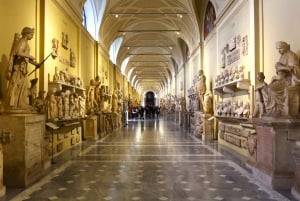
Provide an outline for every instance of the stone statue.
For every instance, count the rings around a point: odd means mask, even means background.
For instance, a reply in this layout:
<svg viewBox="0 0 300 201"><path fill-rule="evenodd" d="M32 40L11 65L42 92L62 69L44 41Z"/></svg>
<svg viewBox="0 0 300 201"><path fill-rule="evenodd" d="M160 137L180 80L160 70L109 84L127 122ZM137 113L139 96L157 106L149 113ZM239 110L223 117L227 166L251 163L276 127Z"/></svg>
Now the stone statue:
<svg viewBox="0 0 300 201"><path fill-rule="evenodd" d="M71 84L71 77L69 73L69 69L67 68L66 68L63 75L64 75L64 78L63 79L65 83L70 84Z"/></svg>
<svg viewBox="0 0 300 201"><path fill-rule="evenodd" d="M245 78L244 73L244 66L243 65L239 65L238 68L238 79L244 79Z"/></svg>
<svg viewBox="0 0 300 201"><path fill-rule="evenodd" d="M228 103L227 102L223 102L223 104L221 105L223 105L221 113L222 113L222 116L227 116L228 112Z"/></svg>
<svg viewBox="0 0 300 201"><path fill-rule="evenodd" d="M57 116L57 102L54 94L50 94L48 98L48 119L53 120L55 120Z"/></svg>
<svg viewBox="0 0 300 201"><path fill-rule="evenodd" d="M32 39L34 34L34 28L24 27L21 33L22 37L20 37L20 34L15 34L15 36L10 55L9 64L7 71L7 75L8 83L6 100L7 110L15 110L13 109L21 110L27 110L27 111L32 109L28 103L28 92L29 84L27 76L28 72L28 63L38 66L39 64L36 62L34 57L30 55L30 49L28 41Z"/></svg>
<svg viewBox="0 0 300 201"><path fill-rule="evenodd" d="M245 102L244 105L243 114L241 115L245 118L248 118L250 113L250 106L249 102Z"/></svg>
<svg viewBox="0 0 300 201"><path fill-rule="evenodd" d="M53 82L57 82L61 80L60 75L60 71L56 65L55 68L55 74L53 76Z"/></svg>
<svg viewBox="0 0 300 201"><path fill-rule="evenodd" d="M212 92L210 90L206 90L208 91L204 94L203 107L203 109L204 113L211 114L212 114L212 107L213 101L212 96L213 98Z"/></svg>
<svg viewBox="0 0 300 201"><path fill-rule="evenodd" d="M180 100L180 111L185 112L186 112L186 101L185 97L181 97Z"/></svg>
<svg viewBox="0 0 300 201"><path fill-rule="evenodd" d="M84 117L85 116L86 108L86 95L84 91L82 96L78 96L79 104L79 112L78 112L80 117Z"/></svg>
<svg viewBox="0 0 300 201"><path fill-rule="evenodd" d="M234 113L236 113L236 117L242 117L243 116L244 108L244 104L242 100L238 100L236 112Z"/></svg>
<svg viewBox="0 0 300 201"><path fill-rule="evenodd" d="M230 75L228 69L225 69L224 72L224 84L229 82L229 79Z"/></svg>
<svg viewBox="0 0 300 201"><path fill-rule="evenodd" d="M95 96L94 94L95 98L95 102L96 102L98 107L99 107L101 102L102 100L100 95L101 81L100 76L96 76L92 84L93 84L95 89L94 90ZM98 108L98 109L99 110L101 108Z"/></svg>
<svg viewBox="0 0 300 201"><path fill-rule="evenodd" d="M235 80L235 75L236 77L237 71L238 71L236 66L233 66L233 68L232 66L230 70L229 81L231 81Z"/></svg>
<svg viewBox="0 0 300 201"><path fill-rule="evenodd" d="M257 78L258 82L257 86L255 90L255 100L256 98L255 106L253 114L253 117L258 118L262 117L266 112L266 108L268 84L264 81L265 77L264 73L263 72L259 72L257 75Z"/></svg>
<svg viewBox="0 0 300 201"><path fill-rule="evenodd" d="M99 105L100 110L102 113L105 109L105 103L106 99L105 86L103 85L101 85L99 95L100 93L100 97L101 101Z"/></svg>
<svg viewBox="0 0 300 201"><path fill-rule="evenodd" d="M38 97L36 97L33 101L32 107L33 106L37 108L37 112L40 113L45 113L46 111L46 105L45 94L46 92L42 90L43 91L39 91L38 95L39 93Z"/></svg>
<svg viewBox="0 0 300 201"><path fill-rule="evenodd" d="M69 97L69 114L71 118L74 118L76 115L75 106L76 108L75 96L76 95L71 93Z"/></svg>
<svg viewBox="0 0 300 201"><path fill-rule="evenodd" d="M199 70L198 75L198 96L200 104L200 110L203 110L204 95L206 92L206 78L203 72L203 70Z"/></svg>
<svg viewBox="0 0 300 201"><path fill-rule="evenodd" d="M216 105L216 109L217 113L218 116L222 116L223 104L222 102L218 102Z"/></svg>
<svg viewBox="0 0 300 201"><path fill-rule="evenodd" d="M37 96L37 84L38 78L33 78L35 79L31 79L30 82L31 83L28 94L29 100L29 105L33 105L33 102L34 100Z"/></svg>
<svg viewBox="0 0 300 201"><path fill-rule="evenodd" d="M198 75L198 92L200 97L203 97L206 91L206 78L203 72L203 70L199 70Z"/></svg>
<svg viewBox="0 0 300 201"><path fill-rule="evenodd" d="M64 115L63 110L63 100L64 94L62 91L60 95L56 97L57 103L58 117L58 119L62 119Z"/></svg>
<svg viewBox="0 0 300 201"><path fill-rule="evenodd" d="M61 82L65 83L65 72L60 70L59 73L59 77Z"/></svg>
<svg viewBox="0 0 300 201"><path fill-rule="evenodd" d="M70 48L70 65L71 67L75 67L76 65L76 58L74 50Z"/></svg>
<svg viewBox="0 0 300 201"><path fill-rule="evenodd" d="M276 47L281 55L278 62L275 64L276 72L277 73L280 71L286 71L291 80L291 84L294 85L299 84L300 80L300 72L299 59L297 55L293 52L290 49L290 45L285 42L281 41L280 41L276 43Z"/></svg>
<svg viewBox="0 0 300 201"><path fill-rule="evenodd" d="M118 92L117 88L115 88L114 93L112 95L112 112L117 113L118 111Z"/></svg>
<svg viewBox="0 0 300 201"><path fill-rule="evenodd" d="M237 101L233 101L231 107L231 115L232 117L236 117L237 115L238 106L238 102Z"/></svg>
<svg viewBox="0 0 300 201"><path fill-rule="evenodd" d="M53 50L52 55L56 57L58 56L58 51L59 41L57 39L53 38L52 41L52 52Z"/></svg>
<svg viewBox="0 0 300 201"><path fill-rule="evenodd" d="M87 88L87 112L89 113L93 113L98 104L97 103L95 99L95 80L93 79L90 80L90 84Z"/></svg>
<svg viewBox="0 0 300 201"><path fill-rule="evenodd" d="M63 100L63 104L64 118L70 118L70 100L69 102L70 98L69 100L70 96L70 91L68 90L66 90L64 94Z"/></svg>
<svg viewBox="0 0 300 201"><path fill-rule="evenodd" d="M288 115L290 110L289 104L293 104L297 102L297 96L299 99L299 93L296 93L289 96L289 89L292 87L298 87L299 89L300 83L300 79L299 81L300 75L299 58L295 53L290 50L290 46L286 42L280 41L276 43L276 47L281 55L278 62L275 65L276 73L277 75L272 78L271 82L268 86L267 94L266 111L266 116L275 116ZM299 104L295 109L298 111ZM296 91L300 91L297 88Z"/></svg>

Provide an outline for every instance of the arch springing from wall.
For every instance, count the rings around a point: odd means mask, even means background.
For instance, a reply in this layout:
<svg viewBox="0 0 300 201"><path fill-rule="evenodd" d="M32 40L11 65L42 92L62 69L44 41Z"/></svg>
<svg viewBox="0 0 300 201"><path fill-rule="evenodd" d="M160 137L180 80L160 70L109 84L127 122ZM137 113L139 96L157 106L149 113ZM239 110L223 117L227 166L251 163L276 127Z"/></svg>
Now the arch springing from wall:
<svg viewBox="0 0 300 201"><path fill-rule="evenodd" d="M126 75L126 68L128 63L130 59L130 57L125 58L122 62L121 67L121 73L124 75Z"/></svg>
<svg viewBox="0 0 300 201"><path fill-rule="evenodd" d="M121 37L117 38L111 45L109 51L110 60L111 60L113 64L116 64L117 63L117 59L118 53L123 41L123 38Z"/></svg>
<svg viewBox="0 0 300 201"><path fill-rule="evenodd" d="M99 35L99 31L103 16L106 5L106 0L99 0L95 1L91 0L86 0L85 4L84 4L82 13L83 21L82 23L83 25L95 40L98 41L100 40Z"/></svg>

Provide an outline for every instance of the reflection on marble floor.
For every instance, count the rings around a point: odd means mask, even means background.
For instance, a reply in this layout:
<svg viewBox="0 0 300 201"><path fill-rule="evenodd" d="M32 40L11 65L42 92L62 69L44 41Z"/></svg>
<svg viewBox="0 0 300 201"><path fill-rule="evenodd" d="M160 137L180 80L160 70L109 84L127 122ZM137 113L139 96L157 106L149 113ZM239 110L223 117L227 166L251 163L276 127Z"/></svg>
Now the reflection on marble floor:
<svg viewBox="0 0 300 201"><path fill-rule="evenodd" d="M40 201L53 200L63 201L67 200L128 201L196 201L227 200L260 200L264 201L271 200L289 200L276 191L264 187L254 180L248 172L229 158L215 149L216 143L205 144L171 122L161 119L130 122L127 127L118 130L100 141L94 143L88 142L83 142L79 155L60 166L48 175L38 182L12 198L13 201L28 200Z"/></svg>

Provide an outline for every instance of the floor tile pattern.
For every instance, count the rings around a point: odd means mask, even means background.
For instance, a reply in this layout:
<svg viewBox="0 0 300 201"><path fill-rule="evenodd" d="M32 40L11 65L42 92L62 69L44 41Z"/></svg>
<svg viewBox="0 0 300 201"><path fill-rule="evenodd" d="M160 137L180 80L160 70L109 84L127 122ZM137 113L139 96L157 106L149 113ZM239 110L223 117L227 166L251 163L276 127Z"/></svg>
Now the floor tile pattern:
<svg viewBox="0 0 300 201"><path fill-rule="evenodd" d="M238 201L269 201L274 200L283 201L288 199L276 191L264 187L254 180L249 173L242 166L215 149L217 143L204 143L170 121L162 119L149 120L130 122L127 127L118 130L99 141L92 143L83 143L81 151L75 158L57 168L43 179L12 198L13 201L27 200L38 201L69 201L73 200L92 201L209 201L219 201L223 200Z"/></svg>

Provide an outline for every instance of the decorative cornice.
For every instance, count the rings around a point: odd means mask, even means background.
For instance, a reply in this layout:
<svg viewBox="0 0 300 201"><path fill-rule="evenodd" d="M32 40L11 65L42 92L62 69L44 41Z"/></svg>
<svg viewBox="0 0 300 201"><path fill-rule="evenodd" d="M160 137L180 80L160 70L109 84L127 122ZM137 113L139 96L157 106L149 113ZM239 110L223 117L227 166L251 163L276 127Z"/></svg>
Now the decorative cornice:
<svg viewBox="0 0 300 201"><path fill-rule="evenodd" d="M77 23L81 24L83 19L82 18L81 13L74 5L74 1L72 4L72 0L64 0L66 1L58 0L51 0L54 2L62 8L69 17Z"/></svg>

